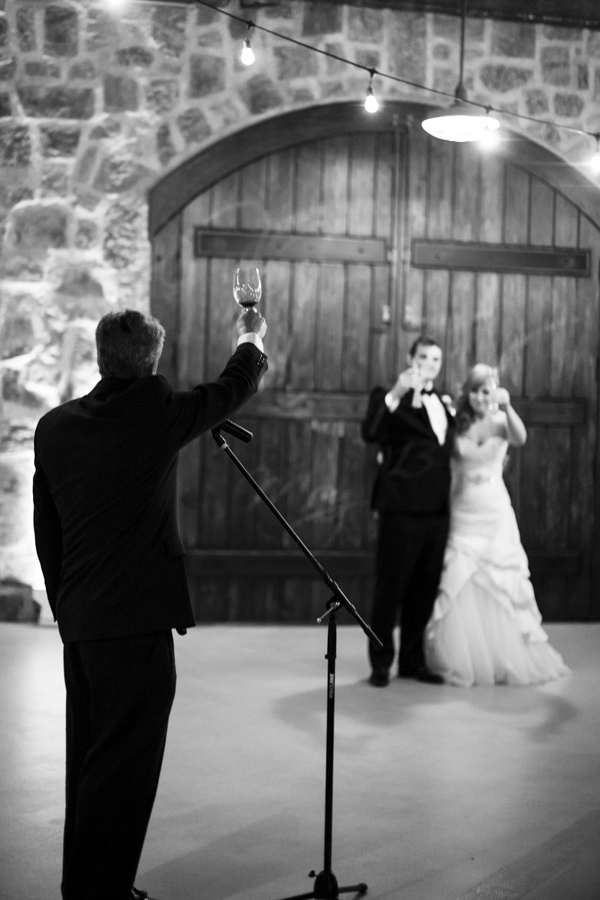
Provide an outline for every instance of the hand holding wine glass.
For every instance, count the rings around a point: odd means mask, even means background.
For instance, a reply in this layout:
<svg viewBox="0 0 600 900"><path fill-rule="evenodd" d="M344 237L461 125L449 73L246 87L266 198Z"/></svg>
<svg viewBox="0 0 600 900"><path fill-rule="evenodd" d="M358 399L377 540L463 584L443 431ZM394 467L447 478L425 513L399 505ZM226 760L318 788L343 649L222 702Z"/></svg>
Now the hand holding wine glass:
<svg viewBox="0 0 600 900"><path fill-rule="evenodd" d="M262 288L259 269L255 267L244 268L242 267L237 267L234 272L233 285L233 292L234 298L239 305L244 308L254 307L260 300L262 293Z"/></svg>

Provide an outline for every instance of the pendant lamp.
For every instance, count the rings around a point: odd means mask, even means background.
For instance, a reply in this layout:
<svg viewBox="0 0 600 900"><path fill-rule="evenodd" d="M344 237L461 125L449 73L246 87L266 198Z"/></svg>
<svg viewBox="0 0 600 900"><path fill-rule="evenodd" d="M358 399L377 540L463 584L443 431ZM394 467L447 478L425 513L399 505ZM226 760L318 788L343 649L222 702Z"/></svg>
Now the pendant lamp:
<svg viewBox="0 0 600 900"><path fill-rule="evenodd" d="M462 6L460 44L460 69L459 80L455 93L455 100L451 107L434 110L422 123L423 129L434 137L444 140L459 142L475 141L480 139L488 132L498 129L500 122L486 111L472 105L467 100L467 96L463 81L465 29L467 10L467 0L463 0Z"/></svg>

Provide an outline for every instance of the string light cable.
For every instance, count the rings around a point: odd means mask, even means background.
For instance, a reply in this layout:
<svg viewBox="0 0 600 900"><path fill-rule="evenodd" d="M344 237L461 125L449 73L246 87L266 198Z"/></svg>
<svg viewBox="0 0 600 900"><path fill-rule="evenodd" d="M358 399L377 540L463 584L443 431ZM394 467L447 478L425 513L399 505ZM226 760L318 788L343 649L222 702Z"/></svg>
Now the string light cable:
<svg viewBox="0 0 600 900"><path fill-rule="evenodd" d="M372 90L372 79L375 74L380 78L391 81L455 101L457 95L441 89L426 86L414 81L384 72L346 58L330 51L315 46L259 24L255 21L235 14L206 0L192 0L193 4L201 5L243 24L247 27L249 35L251 28L279 39L327 57L367 73L370 77L365 104L371 98L377 103ZM461 101L467 106L483 110L488 117L493 113L559 129L591 138L595 141L595 152L588 162L588 166L600 174L600 134L579 127L504 109L471 99ZM175 5L190 6L189 2L176 3L157 0L105 0L106 4L114 6L122 5L126 2L136 2L144 4ZM492 129L484 129L483 143L491 145L493 141L488 132ZM243 50L250 43L246 37ZM253 50L249 46L250 52L254 56Z"/></svg>

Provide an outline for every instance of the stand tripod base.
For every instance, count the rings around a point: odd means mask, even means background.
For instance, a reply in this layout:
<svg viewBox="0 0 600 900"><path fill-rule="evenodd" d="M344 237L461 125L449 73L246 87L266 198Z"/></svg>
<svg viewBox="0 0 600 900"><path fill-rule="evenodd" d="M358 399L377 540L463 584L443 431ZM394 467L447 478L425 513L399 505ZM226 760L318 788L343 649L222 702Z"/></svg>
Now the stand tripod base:
<svg viewBox="0 0 600 900"><path fill-rule="evenodd" d="M285 900L315 900L338 900L340 894L345 893L353 893L361 895L367 894L368 888L367 883L361 883L352 886L338 887L337 879L333 873L329 871L322 871L317 876L314 871L310 871L309 877L315 877L314 891L286 898Z"/></svg>

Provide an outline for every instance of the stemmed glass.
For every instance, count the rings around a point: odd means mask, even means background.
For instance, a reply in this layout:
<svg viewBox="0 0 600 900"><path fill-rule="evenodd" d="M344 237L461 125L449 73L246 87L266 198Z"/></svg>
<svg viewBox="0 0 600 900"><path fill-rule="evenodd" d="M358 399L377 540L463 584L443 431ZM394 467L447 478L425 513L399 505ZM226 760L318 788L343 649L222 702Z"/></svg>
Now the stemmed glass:
<svg viewBox="0 0 600 900"><path fill-rule="evenodd" d="M248 308L253 307L259 302L262 292L262 288L259 269L255 267L244 268L238 266L235 270L233 280L233 295L235 300L241 307Z"/></svg>

